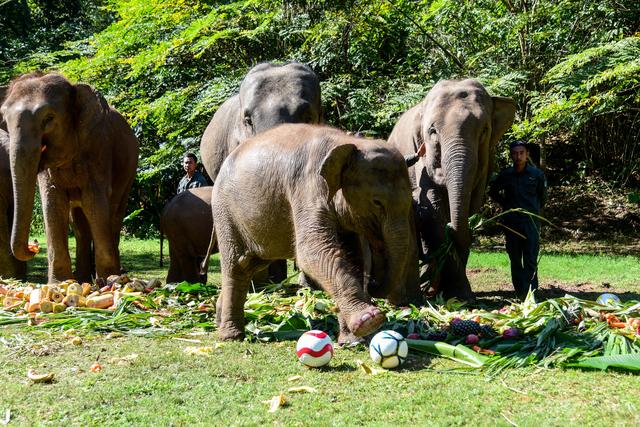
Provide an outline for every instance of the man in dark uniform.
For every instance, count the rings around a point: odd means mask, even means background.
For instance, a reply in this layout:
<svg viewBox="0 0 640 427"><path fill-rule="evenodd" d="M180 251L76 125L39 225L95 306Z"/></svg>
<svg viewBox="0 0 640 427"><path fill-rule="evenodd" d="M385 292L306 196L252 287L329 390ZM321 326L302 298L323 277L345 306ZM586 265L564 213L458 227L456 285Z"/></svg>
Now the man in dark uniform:
<svg viewBox="0 0 640 427"><path fill-rule="evenodd" d="M510 144L510 154L514 165L502 170L490 187L489 194L491 198L501 205L503 210L520 209L539 216L546 198L546 180L543 171L528 163L529 155L527 144L523 141L515 141ZM520 212L509 212L502 217L505 230L506 249L510 258L512 282L516 292L521 299L525 298L529 290L535 291L538 287L537 267L540 239L540 220L535 216Z"/></svg>
<svg viewBox="0 0 640 427"><path fill-rule="evenodd" d="M180 181L178 186L177 193L180 193L190 188L200 187L209 185L205 177L200 172L196 170L197 160L196 156L192 153L188 152L183 157L183 169L185 170L186 174Z"/></svg>

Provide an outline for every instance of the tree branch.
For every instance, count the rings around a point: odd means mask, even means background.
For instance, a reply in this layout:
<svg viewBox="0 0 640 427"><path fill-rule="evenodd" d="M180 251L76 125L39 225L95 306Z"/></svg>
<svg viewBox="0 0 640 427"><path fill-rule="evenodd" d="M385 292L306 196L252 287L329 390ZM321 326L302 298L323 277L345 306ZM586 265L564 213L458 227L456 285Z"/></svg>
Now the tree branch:
<svg viewBox="0 0 640 427"><path fill-rule="evenodd" d="M390 6L403 15L407 19L411 22L434 44L448 57L463 71L467 70L464 64L459 58L440 43L432 36L429 33L425 28L420 25L417 21L407 14L402 10L397 7L389 0L387 0Z"/></svg>

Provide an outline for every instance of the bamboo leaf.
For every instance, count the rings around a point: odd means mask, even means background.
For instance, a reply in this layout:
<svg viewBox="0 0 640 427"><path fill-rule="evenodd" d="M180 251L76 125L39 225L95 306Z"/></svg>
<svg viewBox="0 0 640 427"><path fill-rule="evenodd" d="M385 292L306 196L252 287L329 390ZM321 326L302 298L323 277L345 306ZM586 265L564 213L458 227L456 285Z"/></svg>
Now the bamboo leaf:
<svg viewBox="0 0 640 427"><path fill-rule="evenodd" d="M563 366L567 367L586 368L605 370L610 367L623 369L626 370L640 371L640 354L629 354L625 355L601 356L585 358L575 363L568 363Z"/></svg>
<svg viewBox="0 0 640 427"><path fill-rule="evenodd" d="M422 340L416 340L406 339L410 349L448 358L461 363L477 368L483 367L487 359L487 358L462 345L454 346L445 342Z"/></svg>

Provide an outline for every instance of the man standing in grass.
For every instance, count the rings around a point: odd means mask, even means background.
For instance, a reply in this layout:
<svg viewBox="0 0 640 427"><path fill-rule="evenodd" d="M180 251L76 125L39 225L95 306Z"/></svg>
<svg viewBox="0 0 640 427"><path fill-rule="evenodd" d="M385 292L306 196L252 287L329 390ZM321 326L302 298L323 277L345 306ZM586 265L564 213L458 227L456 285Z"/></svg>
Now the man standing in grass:
<svg viewBox="0 0 640 427"><path fill-rule="evenodd" d="M546 199L546 191L547 183L543 172L528 162L529 158L529 151L527 145L524 141L515 141L510 144L510 155L514 165L503 169L491 185L489 192L490 197L498 203L504 211L519 209L527 212L509 212L504 215L503 225L505 230L506 249L510 259L512 283L519 298L524 299L530 288L533 292L538 288L537 265L540 240L540 221L538 217Z"/></svg>

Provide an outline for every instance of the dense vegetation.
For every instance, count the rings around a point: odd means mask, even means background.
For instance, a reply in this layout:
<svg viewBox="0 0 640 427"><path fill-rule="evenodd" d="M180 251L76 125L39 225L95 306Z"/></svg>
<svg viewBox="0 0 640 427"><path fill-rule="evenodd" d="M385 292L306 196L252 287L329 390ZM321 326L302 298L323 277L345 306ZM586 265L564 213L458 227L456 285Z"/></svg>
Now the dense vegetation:
<svg viewBox="0 0 640 427"><path fill-rule="evenodd" d="M236 1L158 0L6 0L0 2L0 83L32 69L58 70L73 80L87 82L100 89L114 106L127 116L143 146L127 229L140 235L154 231L160 209L173 192L180 173L177 160L185 149L197 150L199 139L216 108L235 91L248 68L261 61L300 61L310 64L321 78L326 121L335 126L385 137L400 114L423 97L433 84L443 78L476 77L495 95L512 96L519 104L517 121L507 138L526 138L542 145L543 158L558 165L557 171L601 176L614 186L627 189L631 197L637 194L640 181L640 7L632 0L586 2L581 0L479 0L475 1L437 0L312 0L240 0Z"/></svg>

